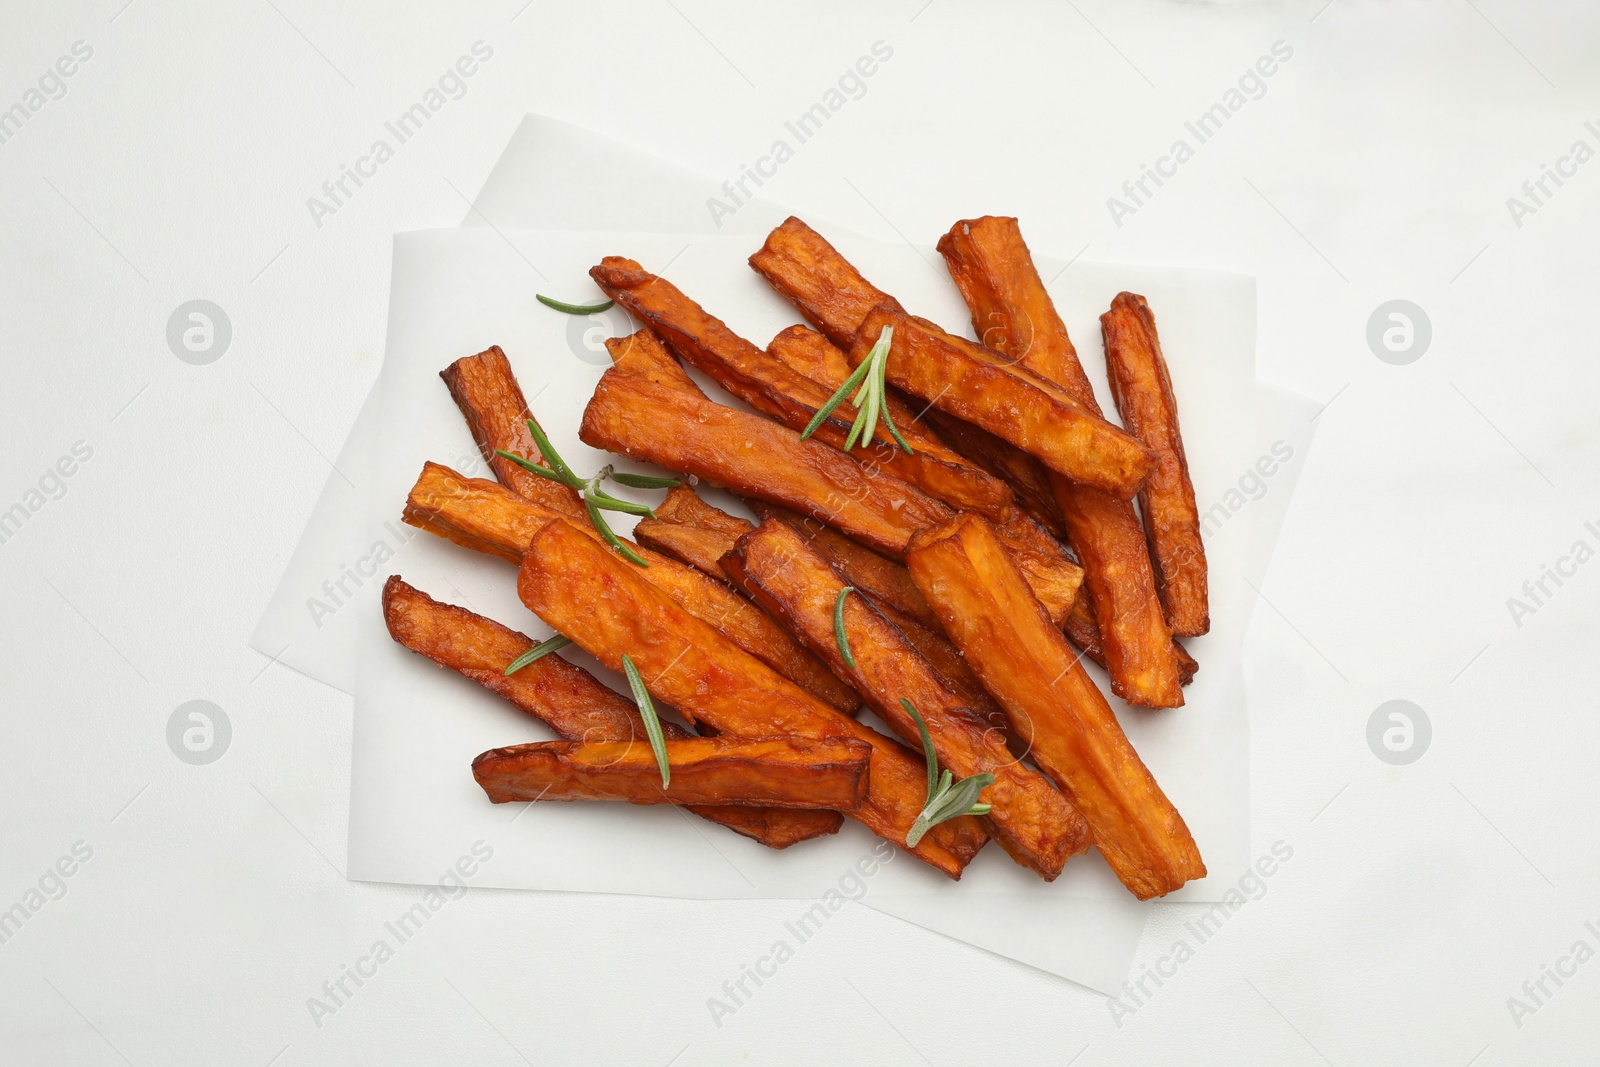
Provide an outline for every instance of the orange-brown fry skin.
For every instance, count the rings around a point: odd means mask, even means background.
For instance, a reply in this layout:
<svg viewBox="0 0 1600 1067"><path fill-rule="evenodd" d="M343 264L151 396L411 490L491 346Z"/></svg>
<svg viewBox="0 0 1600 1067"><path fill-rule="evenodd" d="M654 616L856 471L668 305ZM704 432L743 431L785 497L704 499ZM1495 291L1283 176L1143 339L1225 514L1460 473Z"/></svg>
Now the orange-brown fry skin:
<svg viewBox="0 0 1600 1067"><path fill-rule="evenodd" d="M917 588L903 565L878 554L814 519L791 509L761 501L750 501L751 508L762 519L775 519L789 525L830 562L851 584L877 601L929 628L939 626L938 618ZM738 536L755 527L751 526Z"/></svg>
<svg viewBox="0 0 1600 1067"><path fill-rule="evenodd" d="M716 627L740 647L839 710L854 710L860 702L855 694L768 615L722 583L678 561L646 549L637 550L650 565L640 573L686 609ZM564 513L527 501L495 482L465 477L449 468L429 462L409 493L402 520L464 546L519 563L530 538L546 523ZM584 519L577 527L600 543L600 534Z"/></svg>
<svg viewBox="0 0 1600 1067"><path fill-rule="evenodd" d="M1101 412L1068 332L1038 274L1015 218L988 216L958 221L938 242L938 249L971 314L974 330L980 343L1061 387L1098 416Z"/></svg>
<svg viewBox="0 0 1600 1067"><path fill-rule="evenodd" d="M1179 426L1177 406L1153 315L1143 297L1125 291L1114 298L1110 310L1101 317L1109 378L1117 407L1130 431L1147 445L1156 458L1156 465L1140 494L1150 553L1155 565L1156 587L1175 636L1197 636L1209 631L1208 578L1198 512Z"/></svg>
<svg viewBox="0 0 1600 1067"><path fill-rule="evenodd" d="M1101 638L1088 588L1086 583L1063 625L1063 631L1071 642L1091 660L1103 668L1107 665L1105 655L1101 645ZM1199 670L1197 662L1175 638L1172 643L1174 654L1177 660L1180 685L1188 686Z"/></svg>
<svg viewBox="0 0 1600 1067"><path fill-rule="evenodd" d="M801 440L798 432L773 420L716 403L690 385L676 383L663 373L638 373L645 361L636 355L645 348L636 345L635 356L604 373L586 409L579 436L585 443L695 476L740 494L783 504L837 526L870 545L892 554L902 553L912 531L944 520L952 513L945 504L883 472L872 470L832 446L813 440Z"/></svg>
<svg viewBox="0 0 1600 1067"><path fill-rule="evenodd" d="M628 339L627 354L602 376L586 409L579 436L587 444L698 477L739 494L789 507L840 529L870 547L892 556L900 556L914 531L945 521L954 514L947 505L910 485L815 440L802 440L798 432L773 420L716 403L692 385L658 342L641 339L644 330ZM1031 545L1019 561L1050 610L1064 617L1081 584L1082 570L1057 549L1050 557L1036 554Z"/></svg>
<svg viewBox="0 0 1600 1067"><path fill-rule="evenodd" d="M1100 657L1110 675L1113 692L1130 703L1152 707L1177 707L1183 703L1177 654L1156 589L1144 532L1132 503L1102 489L1076 483L1056 475L1051 486L1069 540L1085 570L1085 582L1095 605L1090 621L1098 624ZM1015 218L988 216L957 222L937 245L971 312L974 327L984 344L1056 384L1097 417L1103 413L1064 324L1038 273Z"/></svg>
<svg viewBox="0 0 1600 1067"><path fill-rule="evenodd" d="M711 576L724 577L719 562L739 537L753 529L753 524L705 503L692 488L680 486L669 490L663 502L654 508L655 516L641 518L634 530L634 537L642 543L667 554Z"/></svg>
<svg viewBox="0 0 1600 1067"><path fill-rule="evenodd" d="M847 813L877 834L904 847L906 835L926 801L926 768L905 746L832 709L752 657L645 581L638 570L564 520L549 522L531 541L517 582L520 597L530 610L610 668L620 668L622 654L630 656L651 694L694 721L723 734L746 737L792 736L816 739L857 739L873 746L868 794L859 808ZM985 830L976 819L962 818L935 827L909 852L955 879L987 839Z"/></svg>
<svg viewBox="0 0 1600 1067"><path fill-rule="evenodd" d="M877 306L900 308L894 298L873 286L819 234L793 216L772 232L763 248L750 258L750 264L822 331L821 335L804 327L793 327L778 334L767 351L831 390L838 388L853 370L840 348L850 348L862 321ZM932 426L950 449L1011 487L1019 504L1056 536L1064 535L1043 467L1033 457L976 426L936 410L923 400L911 405L892 387L886 397L890 413L902 429L909 424Z"/></svg>
<svg viewBox="0 0 1600 1067"><path fill-rule="evenodd" d="M1029 758L1059 786L1088 821L1096 844L1121 882L1140 899L1163 895L1206 873L1189 829L1127 740L1113 712L1061 634L1046 615L982 518L965 514L941 529L923 532L915 541L907 561L914 579L943 619L948 633L1007 712L1017 733L1029 743Z"/></svg>
<svg viewBox="0 0 1600 1067"><path fill-rule="evenodd" d="M475 757L472 766L474 777L492 802L617 801L635 804L720 805L844 811L859 807L867 792L871 747L859 741L788 738L751 739L719 736L667 739L663 745L671 774L665 787L649 741L541 742L494 749Z"/></svg>
<svg viewBox="0 0 1600 1067"><path fill-rule="evenodd" d="M600 288L668 343L678 356L758 411L797 430L804 430L835 391L825 387L739 336L668 281L644 271L635 261L609 256L589 272ZM914 426L903 428L913 452L900 450L886 424L879 422L873 439L851 451L863 463L883 470L961 509L968 508L998 517L1011 505L1009 488ZM846 443L857 411L847 403L839 406L815 431L814 438L842 449Z"/></svg>
<svg viewBox="0 0 1600 1067"><path fill-rule="evenodd" d="M571 741L644 741L647 737L642 718L633 703L558 655L547 655L507 677L503 669L535 644L531 638L462 608L441 603L392 575L383 589L383 611L388 629L395 642L485 687ZM844 818L836 812L779 810L738 806L696 806L692 812L776 849L839 831ZM692 736L672 722L661 724L668 739Z"/></svg>
<svg viewBox="0 0 1600 1067"><path fill-rule="evenodd" d="M1150 470L1154 459L1140 442L1084 408L1066 392L987 348L945 332L927 321L881 306L867 316L848 355L854 366L865 360L885 326L894 330L886 371L887 380L947 413L977 425L1039 459L1047 467L1074 480L1131 497Z"/></svg>
<svg viewBox="0 0 1600 1067"><path fill-rule="evenodd" d="M921 744L916 724L899 700L910 699L925 722L940 764L960 778L988 772L997 779L980 794L980 801L993 805L987 817L993 834L1013 859L1051 881L1057 876L1068 857L1089 847L1088 825L1049 781L1014 758L1000 735L950 691L894 625L867 600L847 596L842 607L844 628L855 665L851 668L839 651L835 629L835 605L846 581L788 525L770 519L740 541L731 558L763 605L785 619L810 647L853 681L877 713L909 744Z"/></svg>
<svg viewBox="0 0 1600 1067"><path fill-rule="evenodd" d="M953 449L1008 484L1012 489L1019 507L1057 538L1065 539L1066 529L1055 499L1048 469L1034 457L975 425L935 409L929 409L926 416Z"/></svg>
<svg viewBox="0 0 1600 1067"><path fill-rule="evenodd" d="M872 552L829 527L789 509L753 500L751 505L758 515L787 523L859 591L874 602L930 664L946 686L994 729L1009 736L1009 723L1001 709L942 632L938 620L903 566ZM734 579L721 564L739 538L755 529L755 525L703 502L692 489L681 487L669 491L666 500L655 509L657 519L642 519L634 531L637 540L712 575Z"/></svg>
<svg viewBox="0 0 1600 1067"><path fill-rule="evenodd" d="M790 217L771 232L762 248L749 257L749 263L814 326L840 348L849 349L862 322L875 307L887 305L899 308L898 302L869 283L828 241L797 217Z"/></svg>
<svg viewBox="0 0 1600 1067"><path fill-rule="evenodd" d="M497 449L519 455L548 468L525 422L533 416L507 358L498 345L477 354L459 359L439 373L466 420L484 458L500 483L528 500L575 517L582 517L586 510L577 492L566 485L537 476L497 454Z"/></svg>

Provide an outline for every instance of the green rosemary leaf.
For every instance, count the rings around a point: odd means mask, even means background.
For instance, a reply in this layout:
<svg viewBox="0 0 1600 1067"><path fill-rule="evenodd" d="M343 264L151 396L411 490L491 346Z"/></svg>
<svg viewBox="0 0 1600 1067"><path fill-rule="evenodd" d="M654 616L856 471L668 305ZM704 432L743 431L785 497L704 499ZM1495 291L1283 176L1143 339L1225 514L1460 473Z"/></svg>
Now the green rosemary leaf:
<svg viewBox="0 0 1600 1067"><path fill-rule="evenodd" d="M565 479L549 468L540 465L524 457L502 450L497 449L496 454L515 463L520 467L539 476L564 484L568 484Z"/></svg>
<svg viewBox="0 0 1600 1067"><path fill-rule="evenodd" d="M801 435L802 440L808 439L844 401L851 391L857 387L870 371L870 365L864 361L815 414Z"/></svg>
<svg viewBox="0 0 1600 1067"><path fill-rule="evenodd" d="M504 670L504 674L508 676L551 653L572 643L571 639L561 635L557 635L535 645L512 661Z"/></svg>
<svg viewBox="0 0 1600 1067"><path fill-rule="evenodd" d="M595 505L603 509L652 518L656 517L654 511L649 506L613 497L596 488L591 492Z"/></svg>
<svg viewBox="0 0 1600 1067"><path fill-rule="evenodd" d="M634 663L627 654L622 654L622 666L636 704L641 715L661 775L663 788L670 784L670 769L665 748L662 728L650 696Z"/></svg>
<svg viewBox="0 0 1600 1067"><path fill-rule="evenodd" d="M834 612L834 630L838 649L846 665L852 670L856 669L856 663L845 632L843 615L845 600L850 593L855 591L854 587L846 586L840 592L837 597Z"/></svg>
<svg viewBox="0 0 1600 1067"><path fill-rule="evenodd" d="M535 420L531 417L526 420L528 428L541 455L549 465L561 478L568 485L575 490L582 491L584 484L559 455L543 430Z"/></svg>
<svg viewBox="0 0 1600 1067"><path fill-rule="evenodd" d="M649 563L618 538L608 525L594 501L585 492L584 501L587 514L592 524L609 546L631 562L643 567L648 567Z"/></svg>
<svg viewBox="0 0 1600 1067"><path fill-rule="evenodd" d="M607 310L614 305L614 301L608 299L602 303L587 305L579 305L562 301L540 294L536 294L536 299L541 303L555 310L574 315L592 314Z"/></svg>
<svg viewBox="0 0 1600 1067"><path fill-rule="evenodd" d="M911 715L920 735L924 752L928 778L927 792L929 801L933 799L938 783L937 757L930 735L922 718L913 703L907 698L901 697L900 702L904 709Z"/></svg>
<svg viewBox="0 0 1600 1067"><path fill-rule="evenodd" d="M612 480L629 487L643 489L663 489L679 487L683 484L679 479L668 477L659 477L626 473L613 471L609 476Z"/></svg>
<svg viewBox="0 0 1600 1067"><path fill-rule="evenodd" d="M879 361L877 368L878 391L882 405L882 417L888 430L901 449L908 455L914 454L913 450L901 434L894 422L887 400L886 368L887 364L887 345L884 358ZM885 330L892 335L892 327Z"/></svg>
<svg viewBox="0 0 1600 1067"><path fill-rule="evenodd" d="M976 801L981 791L996 780L994 773L984 772L955 782L951 771L947 769L940 773L933 744L925 723L912 702L906 698L900 698L900 703L913 718L922 741L928 772L928 797L924 807L913 824L906 838L907 847L914 847L932 826L963 815L983 815L991 811L991 806Z"/></svg>

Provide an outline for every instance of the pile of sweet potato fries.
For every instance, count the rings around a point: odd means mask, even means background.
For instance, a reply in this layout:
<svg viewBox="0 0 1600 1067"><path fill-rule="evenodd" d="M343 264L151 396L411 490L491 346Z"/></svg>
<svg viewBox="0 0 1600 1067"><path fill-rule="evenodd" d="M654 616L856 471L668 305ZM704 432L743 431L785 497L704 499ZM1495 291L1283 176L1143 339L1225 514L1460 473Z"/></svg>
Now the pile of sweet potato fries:
<svg viewBox="0 0 1600 1067"><path fill-rule="evenodd" d="M644 328L607 342L614 365L601 376L581 422L584 443L730 492L748 504L759 525L719 509L677 481L604 471L586 482L550 447L499 347L455 361L441 374L498 480L474 479L429 462L405 501L405 522L517 565L519 598L559 636L543 643L389 577L382 604L394 640L497 693L565 738L483 752L471 768L491 801L605 800L676 804L775 849L838 831L848 816L956 880L991 836L1019 864L1052 881L1070 857L1095 845L1126 888L1142 900L1172 892L1206 871L1187 826L1135 752L1081 658L1101 664L1117 697L1145 708L1178 708L1197 664L1175 640L1208 631L1206 560L1169 375L1145 298L1122 292L1100 319L1118 426L1107 419L1013 218L986 217L958 222L937 244L972 317L976 343L911 314L799 218L784 221L748 261L811 325L786 328L764 349L741 337L673 284L625 258L607 257L589 273ZM629 679L631 699L552 651L569 642ZM653 509L608 495L603 479L669 491ZM630 542L612 534L602 510L642 514ZM706 395L683 367L689 366L747 406L739 409ZM891 737L854 717L864 705L895 734ZM693 729L659 718L656 701Z"/></svg>

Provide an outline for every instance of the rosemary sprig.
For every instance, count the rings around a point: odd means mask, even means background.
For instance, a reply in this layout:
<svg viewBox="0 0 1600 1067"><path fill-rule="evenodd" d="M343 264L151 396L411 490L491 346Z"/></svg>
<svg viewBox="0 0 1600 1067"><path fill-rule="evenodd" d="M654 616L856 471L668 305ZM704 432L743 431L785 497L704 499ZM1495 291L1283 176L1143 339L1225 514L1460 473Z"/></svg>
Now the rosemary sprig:
<svg viewBox="0 0 1600 1067"><path fill-rule="evenodd" d="M887 406L886 364L893 337L892 327L884 327L869 354L840 387L815 414L801 435L802 440L808 439L848 397L858 413L843 447L846 452L858 444L865 448L874 438L880 414L897 445L908 455L914 453L894 423Z"/></svg>
<svg viewBox="0 0 1600 1067"><path fill-rule="evenodd" d="M527 426L539 452L549 466L543 466L528 458L503 450L496 449L497 455L538 476L546 478L567 486L581 495L590 521L606 543L625 558L640 566L648 567L649 563L616 536L600 512L606 510L654 518L653 509L645 505L619 499L603 491L599 486L606 478L634 488L672 488L681 484L677 479L618 473L608 464L590 480L580 479L559 455L542 428L534 419L528 418Z"/></svg>
<svg viewBox="0 0 1600 1067"><path fill-rule="evenodd" d="M670 784L670 769L665 748L662 728L651 698L633 661L626 653L621 658L623 669L644 724L661 775L663 788Z"/></svg>
<svg viewBox="0 0 1600 1067"><path fill-rule="evenodd" d="M906 838L906 847L914 847L932 826L963 815L985 815L991 810L991 805L977 801L980 791L995 782L995 774L985 772L954 782L952 772L946 768L942 773L938 770L937 758L931 737L922 718L912 702L903 696L899 702L913 718L922 740L928 775L928 797L924 808L914 822Z"/></svg>
<svg viewBox="0 0 1600 1067"><path fill-rule="evenodd" d="M565 302L540 294L536 294L536 299L541 303L555 310L569 314L576 315L594 314L608 309L614 305L614 301L609 299L601 303L588 305L581 305Z"/></svg>
<svg viewBox="0 0 1600 1067"><path fill-rule="evenodd" d="M523 668L551 653L572 643L571 639L559 634L535 645L512 661L503 671L506 676L512 675Z"/></svg>
<svg viewBox="0 0 1600 1067"><path fill-rule="evenodd" d="M848 595L855 591L854 587L847 586L842 588L836 599L834 610L834 631L838 649L846 665L852 670L856 669L856 663L845 631L843 614L845 601Z"/></svg>

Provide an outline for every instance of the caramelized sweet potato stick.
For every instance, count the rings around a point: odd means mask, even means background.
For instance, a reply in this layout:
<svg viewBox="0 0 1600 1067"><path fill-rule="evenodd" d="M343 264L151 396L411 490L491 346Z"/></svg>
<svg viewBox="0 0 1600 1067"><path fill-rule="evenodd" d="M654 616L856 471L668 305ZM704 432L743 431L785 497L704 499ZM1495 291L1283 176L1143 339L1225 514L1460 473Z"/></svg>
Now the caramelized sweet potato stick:
<svg viewBox="0 0 1600 1067"><path fill-rule="evenodd" d="M834 393L738 335L663 278L648 273L632 260L609 256L589 272L599 287L669 344L678 356L758 411L797 430L804 430ZM999 519L1011 505L1012 493L1004 484L913 425L903 429L913 450L909 455L898 447L886 424L878 424L873 440L854 453L864 464L881 469L960 509L972 509ZM816 429L815 438L843 449L857 412L846 402Z"/></svg>
<svg viewBox="0 0 1600 1067"><path fill-rule="evenodd" d="M858 739L873 747L868 794L861 806L847 814L880 835L901 846L926 800L927 784L923 762L901 744L828 707L739 648L707 624L688 613L643 578L642 572L567 521L556 519L533 536L519 576L518 593L529 609L607 666L618 668L625 653L633 660L650 693L695 722L723 734L747 737L793 736L816 739ZM909 852L955 879L987 838L980 822L962 817L935 827Z"/></svg>
<svg viewBox="0 0 1600 1067"><path fill-rule="evenodd" d="M723 584L668 557L645 550L640 553L651 566L638 569L645 580L661 588L680 605L726 635L733 642L838 710L855 710L860 699L767 614ZM528 541L542 525L564 513L527 501L493 481L467 478L442 465L427 463L408 496L403 521L463 546L519 563ZM584 520L579 527L600 542L598 533Z"/></svg>
<svg viewBox="0 0 1600 1067"><path fill-rule="evenodd" d="M655 518L643 517L633 531L640 542L667 554L713 577L726 577L719 562L740 537L754 529L754 524L706 503L689 487L681 486L668 491L662 503L655 506Z"/></svg>
<svg viewBox="0 0 1600 1067"><path fill-rule="evenodd" d="M485 459L501 484L528 500L579 518L586 514L580 495L569 486L537 476L497 454L497 449L523 456L542 466L547 467L525 422L533 416L504 352L496 345L476 355L456 360L440 374L461 411Z"/></svg>
<svg viewBox="0 0 1600 1067"><path fill-rule="evenodd" d="M1140 442L1084 408L1066 392L990 350L902 312L882 306L864 319L848 358L857 366L868 357L873 344L885 326L894 330L886 371L886 379L905 391L931 403L940 410L977 425L1039 459L1046 467L1079 482L1131 497L1150 470L1154 459Z"/></svg>
<svg viewBox="0 0 1600 1067"><path fill-rule="evenodd" d="M1086 582L1063 626L1063 630L1071 642L1090 659L1104 668L1108 665L1101 644L1101 635ZM1198 664L1175 638L1172 644L1177 663L1180 684L1186 686L1192 682L1198 671Z"/></svg>
<svg viewBox="0 0 1600 1067"><path fill-rule="evenodd" d="M616 364L603 375L584 414L579 436L585 443L699 477L740 494L795 508L835 526L868 545L891 555L900 555L914 531L946 520L953 514L948 505L819 441L801 439L798 432L772 420L715 403L693 386L664 347L644 330L611 348ZM1081 583L1081 570L1063 555L1037 556L1032 547L1007 543L1018 550L1018 562L1048 608L1063 619Z"/></svg>
<svg viewBox="0 0 1600 1067"><path fill-rule="evenodd" d="M868 282L828 241L800 219L791 216L771 232L762 248L750 256L748 262L813 325L839 348L849 350L864 319L877 307L886 306L902 310L897 301Z"/></svg>
<svg viewBox="0 0 1600 1067"><path fill-rule="evenodd" d="M1009 724L1004 713L939 628L940 624L902 565L883 558L827 527L794 511L761 502L751 502L757 514L787 523L898 626L910 644L932 665L944 684L993 728L1009 738ZM656 519L642 519L634 531L639 541L716 577L728 576L722 562L740 537L754 530L754 525L703 502L692 489L681 487L668 492L666 500L656 508Z"/></svg>
<svg viewBox="0 0 1600 1067"><path fill-rule="evenodd" d="M1206 873L1188 827L1128 742L1109 705L1039 605L982 517L967 514L938 529L921 532L914 540L907 562L914 579L944 622L948 633L1010 716L1017 733L1028 742L1030 759L1066 793L1088 822L1096 844L1119 879L1140 899L1163 895Z"/></svg>
<svg viewBox="0 0 1600 1067"><path fill-rule="evenodd" d="M388 630L396 642L483 686L572 741L648 741L643 721L633 703L558 655L547 655L507 677L504 667L533 646L533 639L465 609L439 602L392 575L383 589L383 609ZM694 814L776 849L839 831L844 818L836 812L780 810L729 805L691 807ZM661 723L668 739L692 736L671 721Z"/></svg>
<svg viewBox="0 0 1600 1067"><path fill-rule="evenodd" d="M1034 457L977 426L932 408L927 412L927 418L954 450L1006 482L1012 489L1019 506L1057 538L1066 539L1066 529L1051 487L1049 470Z"/></svg>
<svg viewBox="0 0 1600 1067"><path fill-rule="evenodd" d="M1151 559L1155 565L1156 587L1174 635L1197 636L1209 631L1208 578L1198 512L1179 427L1177 406L1153 317L1144 297L1125 292L1114 298L1110 310L1101 317L1109 378L1116 405L1130 431L1148 446L1156 458L1156 466L1140 494Z"/></svg>
<svg viewBox="0 0 1600 1067"><path fill-rule="evenodd" d="M901 307L893 297L876 288L823 237L799 219L792 216L770 233L764 247L749 258L750 265L839 347L850 349L863 320L876 306ZM926 411L925 419L933 424L952 449L1009 483L1022 506L1056 536L1065 536L1042 466L1033 457L983 430L933 409ZM836 389L850 371L848 361L831 387ZM891 414L902 424L902 410L891 406ZM779 351L780 358L791 361L788 351ZM797 357L807 354L802 350L793 353Z"/></svg>
<svg viewBox="0 0 1600 1067"><path fill-rule="evenodd" d="M621 801L633 804L765 806L774 808L852 810L859 807L866 794L871 747L861 741L788 738L752 739L721 736L671 739L663 743L671 771L669 784L663 787L654 752L647 741L550 741L493 749L473 759L473 774L492 802L533 801Z"/></svg>
<svg viewBox="0 0 1600 1067"><path fill-rule="evenodd" d="M1098 630L1100 657L1110 675L1112 691L1130 703L1151 707L1175 707L1183 705L1177 656L1157 592L1144 532L1132 503L1102 489L1076 483L1052 472L1052 489L1070 541L1085 572L1085 583L1094 604L1087 621ZM1061 387L1096 417L1103 414L1063 322L1040 277L1014 218L985 217L957 222L937 245L971 313L974 328L986 345Z"/></svg>
<svg viewBox="0 0 1600 1067"><path fill-rule="evenodd" d="M1081 816L1043 776L1015 760L1001 737L949 690L892 623L867 600L846 596L841 614L855 667L846 664L836 641L835 605L846 584L839 574L790 527L773 519L741 539L729 562L741 572L763 606L786 620L811 648L851 679L876 712L909 744L921 743L917 725L899 701L909 698L925 722L940 764L962 778L987 772L997 779L982 791L978 800L993 805L987 816L992 835L1018 863L1053 881L1069 856L1089 847L1089 831Z"/></svg>
<svg viewBox="0 0 1600 1067"><path fill-rule="evenodd" d="M925 627L938 628L939 619L915 585L903 564L887 559L818 521L791 509L761 501L752 501L750 507L762 519L772 518L785 523L795 530L845 577L848 583L898 614L916 621Z"/></svg>

